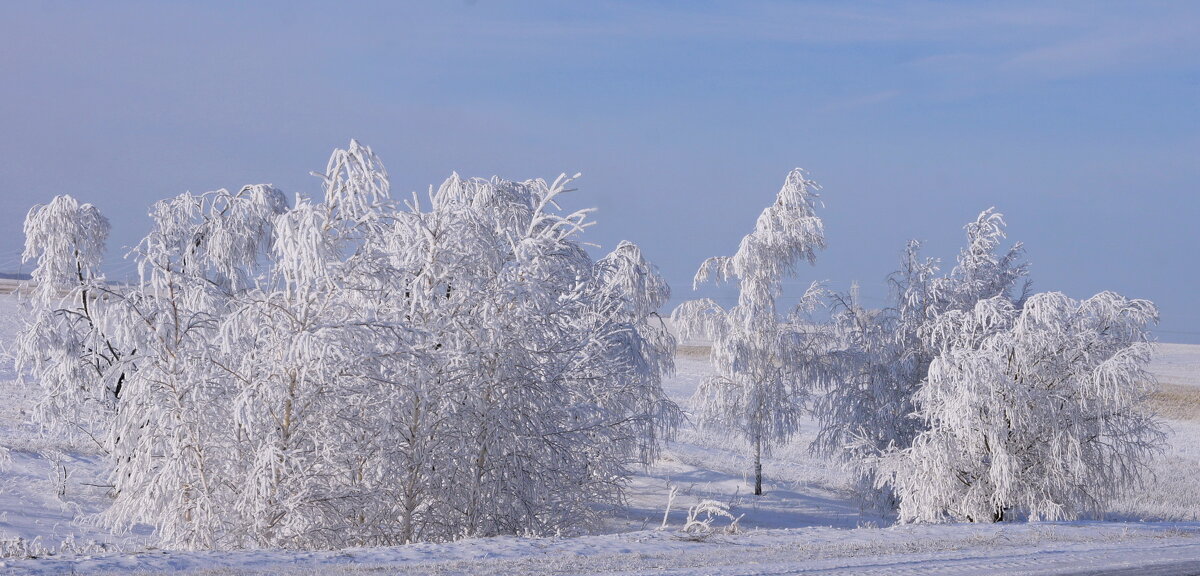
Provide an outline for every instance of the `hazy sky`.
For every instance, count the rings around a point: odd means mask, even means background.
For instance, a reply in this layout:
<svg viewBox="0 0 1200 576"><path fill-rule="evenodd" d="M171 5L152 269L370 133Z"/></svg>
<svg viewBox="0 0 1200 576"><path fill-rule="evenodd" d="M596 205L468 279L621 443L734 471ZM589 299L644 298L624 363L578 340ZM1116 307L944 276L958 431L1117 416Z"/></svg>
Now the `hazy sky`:
<svg viewBox="0 0 1200 576"><path fill-rule="evenodd" d="M130 272L120 256L148 230L148 205L167 196L270 181L290 193L318 194L318 181L307 172L324 168L329 152L356 137L380 154L400 195L439 183L450 173L518 179L584 173L569 208L599 207L588 239L608 249L624 238L639 243L669 279L678 297L689 297L691 276L704 257L731 253L795 165L823 184L829 249L796 281L827 280L838 289L858 279L868 303L883 303L886 278L908 238L927 240L926 253L952 266L967 222L992 205L1006 214L1011 239L1025 242L1036 290L1061 290L1078 299L1105 289L1154 300L1162 310L1161 341L1200 342L1200 2L1065 3L873 2L479 2L329 3L6 2L0 5L0 271L17 271L23 217L30 206L66 192L98 206L113 222L111 277Z"/></svg>

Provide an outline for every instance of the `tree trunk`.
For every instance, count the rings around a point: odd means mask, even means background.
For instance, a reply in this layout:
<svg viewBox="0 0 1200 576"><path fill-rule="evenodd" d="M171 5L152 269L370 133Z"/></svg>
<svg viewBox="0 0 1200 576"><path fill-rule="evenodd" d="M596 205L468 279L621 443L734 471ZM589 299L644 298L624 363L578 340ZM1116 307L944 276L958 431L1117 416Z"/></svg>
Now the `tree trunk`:
<svg viewBox="0 0 1200 576"><path fill-rule="evenodd" d="M761 435L756 435L754 439L755 445L755 482L754 495L758 496L762 496L762 465L761 458L762 446Z"/></svg>

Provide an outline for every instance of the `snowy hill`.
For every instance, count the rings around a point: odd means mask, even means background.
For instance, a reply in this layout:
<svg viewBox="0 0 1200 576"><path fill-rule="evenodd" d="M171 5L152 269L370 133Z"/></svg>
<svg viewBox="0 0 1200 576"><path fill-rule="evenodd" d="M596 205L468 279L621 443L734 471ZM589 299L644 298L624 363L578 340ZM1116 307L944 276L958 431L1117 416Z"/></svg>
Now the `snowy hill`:
<svg viewBox="0 0 1200 576"><path fill-rule="evenodd" d="M1163 574L1200 569L1200 441L1200 346L1162 344L1153 371L1165 385L1155 407L1170 418L1170 448L1155 461L1156 480L1117 503L1103 522L981 525L891 526L892 520L863 512L846 489L847 476L836 465L808 454L807 445L815 433L815 423L808 422L796 442L765 459L766 496L749 496L749 454L740 441L686 424L660 460L632 480L627 508L613 513L605 534L571 539L501 538L334 552L160 552L147 529L117 536L75 521L104 508L108 497L101 448L86 438L62 441L42 437L27 419L34 393L17 382L11 360L0 362L0 457L9 457L0 477L0 573L145 572L268 573L311 574L372 572L426 574L594 573L755 574L767 573L868 574L918 573L935 569L942 574L1003 573L1083 573L1101 567L1159 565ZM680 532L689 508L705 498L725 503L739 520L740 534L720 534L696 542ZM701 344L680 349L677 375L666 383L666 392L683 406L709 368ZM8 346L21 322L20 306L13 296L0 296L0 346Z"/></svg>

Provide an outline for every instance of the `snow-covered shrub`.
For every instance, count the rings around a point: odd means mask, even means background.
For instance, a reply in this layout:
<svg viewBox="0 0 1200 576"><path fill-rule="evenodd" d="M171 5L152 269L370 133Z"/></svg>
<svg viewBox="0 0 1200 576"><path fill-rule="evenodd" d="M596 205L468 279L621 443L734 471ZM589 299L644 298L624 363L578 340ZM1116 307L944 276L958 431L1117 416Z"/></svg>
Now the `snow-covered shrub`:
<svg viewBox="0 0 1200 576"><path fill-rule="evenodd" d="M69 535L56 546L46 543L40 535L31 540L19 536L0 538L0 559L39 559L67 555L78 556L103 553L112 551L108 544L94 541L78 542L73 535Z"/></svg>
<svg viewBox="0 0 1200 576"><path fill-rule="evenodd" d="M1151 354L1146 329L1158 317L1155 307L1146 300L1131 300L1107 291L1080 302L1058 293L1037 293L1019 308L1003 296L979 301L971 310L946 312L936 320L929 334L938 354L917 397L918 415L928 427L908 449L887 460L900 501L901 521L992 521L1023 517L1051 520L1068 519L1101 512L1109 501L1142 479L1148 458L1163 444L1163 433L1143 404L1153 389L1153 378L1144 370Z"/></svg>
<svg viewBox="0 0 1200 576"><path fill-rule="evenodd" d="M140 284L118 291L105 288L106 306L89 316L40 300L41 317L70 319L47 328L37 322L26 329L21 366L54 392L70 383L86 393L48 395L39 412L67 427L78 424L77 406L90 399L107 400L103 439L111 456L116 499L103 518L112 526L153 523L168 547L330 547L448 539L479 535L571 532L587 527L607 505L619 504L631 464L648 461L681 418L661 389L661 377L673 370L674 342L655 312L669 296L667 285L634 244L626 243L594 262L577 239L590 223L587 210L564 214L556 203L572 180L517 182L452 177L426 199L392 200L382 163L368 148L353 141L349 149L335 151L322 178L326 188L322 201L298 197L291 207L281 192L267 185L172 198L153 206L154 229L131 253L141 267ZM71 265L82 271L68 288L81 306L95 301L77 294L100 287L92 243L74 250L43 240L77 232L64 218L30 218L31 255L39 257L39 273L57 281ZM102 242L104 227L83 229ZM61 360L74 372L56 376ZM52 337L66 344L34 346Z"/></svg>
<svg viewBox="0 0 1200 576"><path fill-rule="evenodd" d="M784 279L791 276L802 261L815 262L816 251L824 248L823 223L815 212L818 203L817 186L798 168L789 173L774 203L760 214L753 232L743 238L735 256L706 259L695 276L695 284L736 280L739 288L738 304L727 311L711 299L692 300L679 305L671 316L685 338L699 335L712 340L711 360L716 373L704 379L695 395L704 423L725 426L742 434L754 446L755 494L762 495L761 457L774 443L788 440L796 431L811 389L823 378L824 335L801 317L806 305L813 302L821 291L815 283L806 293L800 306L785 318L780 318L776 305Z"/></svg>
<svg viewBox="0 0 1200 576"><path fill-rule="evenodd" d="M43 544L40 536L30 540L19 536L15 537L0 538L0 558L9 559L36 559L52 555L54 551Z"/></svg>
<svg viewBox="0 0 1200 576"><path fill-rule="evenodd" d="M272 237L272 225L287 206L281 192L268 186L248 186L235 193L222 190L199 195L187 193L152 206L153 229L132 252L139 266L140 284L125 292L119 305L111 306L108 324L120 349L128 350L125 388L109 430L109 451L114 464L112 479L118 497L105 514L108 523L118 527L142 522L155 525L167 546L214 548L261 536L247 529L255 510L232 506L253 483L247 476L248 459L259 447L240 420L238 397L251 385L250 374L240 372L234 360L253 353L254 345L221 327L233 315L240 314L244 302L272 285L258 274ZM274 405L251 408L284 419Z"/></svg>
<svg viewBox="0 0 1200 576"><path fill-rule="evenodd" d="M709 499L705 499L690 507L687 519L680 531L682 538L689 540L704 540L716 534L735 534L739 532L738 524L742 516L734 516L729 510L729 506L725 503ZM721 519L727 520L728 524L721 526L713 525L716 521Z"/></svg>
<svg viewBox="0 0 1200 576"><path fill-rule="evenodd" d="M1146 328L1158 314L1151 303L1105 292L1081 303L1054 292L1030 296L1019 243L1001 253L1004 221L990 208L967 226L968 243L950 274L936 278L936 264L918 257L919 244L910 244L901 270L892 275L892 305L882 310L864 310L853 293L839 297L835 323L841 343L836 356L840 377L817 405L822 427L814 448L849 462L864 485L873 482L880 505L898 507L901 521L994 521L1008 518L1063 519L1098 512L1124 489L1140 481L1146 460L1162 442L1162 433L1143 405L1154 383L1143 367L1149 359Z"/></svg>

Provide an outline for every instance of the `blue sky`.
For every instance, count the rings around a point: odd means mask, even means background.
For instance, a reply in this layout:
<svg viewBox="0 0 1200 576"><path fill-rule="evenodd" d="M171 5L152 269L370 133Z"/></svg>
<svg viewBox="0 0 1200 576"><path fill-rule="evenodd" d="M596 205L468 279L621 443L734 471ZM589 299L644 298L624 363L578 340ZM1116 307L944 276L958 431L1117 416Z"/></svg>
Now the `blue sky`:
<svg viewBox="0 0 1200 576"><path fill-rule="evenodd" d="M322 169L330 151L354 138L372 146L389 168L395 193L423 190L451 173L525 179L583 172L572 207L597 206L590 240L610 249L623 238L638 242L668 277L678 297L688 297L691 276L704 257L731 253L792 167L803 166L823 187L829 248L796 281L827 280L838 289L857 279L868 302L883 303L884 281L909 237L927 241L927 253L950 267L963 238L962 226L991 205L1006 213L1011 239L1025 241L1036 290L1060 290L1079 298L1107 289L1156 301L1161 311L1160 340L1200 343L1200 198L1200 3L746 2L477 2L369 3L5 3L0 15L0 270L14 270L22 241L20 225L29 206L65 192L98 205L114 223L111 275L119 277L130 269L118 257L148 229L148 205L171 195L270 181L290 193L317 194L319 182L307 172Z"/></svg>

